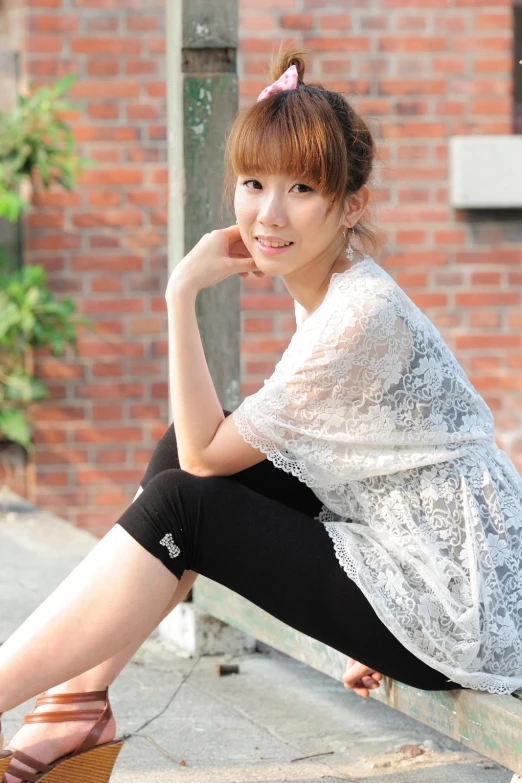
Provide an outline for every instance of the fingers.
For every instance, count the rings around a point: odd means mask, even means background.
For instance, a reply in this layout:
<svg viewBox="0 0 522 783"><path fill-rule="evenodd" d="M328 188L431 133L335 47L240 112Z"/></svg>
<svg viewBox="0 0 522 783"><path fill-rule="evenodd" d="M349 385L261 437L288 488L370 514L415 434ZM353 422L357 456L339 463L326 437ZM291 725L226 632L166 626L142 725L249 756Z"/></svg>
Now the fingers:
<svg viewBox="0 0 522 783"><path fill-rule="evenodd" d="M345 671L343 675L343 682L346 681L351 682L355 678L364 678L368 677L372 678L376 681L382 681L382 674L368 667L352 658L348 657L346 664Z"/></svg>
<svg viewBox="0 0 522 783"><path fill-rule="evenodd" d="M352 689L355 694L363 698L369 698L369 690L366 688L359 687L355 687Z"/></svg>
<svg viewBox="0 0 522 783"><path fill-rule="evenodd" d="M225 245L231 248L237 243L244 247L238 225L233 225L219 230L221 234L225 240Z"/></svg>
<svg viewBox="0 0 522 783"><path fill-rule="evenodd" d="M229 226L222 229L219 229L225 232L231 236L240 236L240 232L238 224L233 224Z"/></svg>
<svg viewBox="0 0 522 783"><path fill-rule="evenodd" d="M343 682L346 687L352 687L363 677L371 673L370 669L364 665L356 661L354 661L351 665L346 667L343 677Z"/></svg>
<svg viewBox="0 0 522 783"><path fill-rule="evenodd" d="M352 658L348 658L346 668L342 680L345 688L353 690L356 694L366 699L369 695L369 691L378 687L382 679L382 675L361 663L356 661Z"/></svg>
<svg viewBox="0 0 522 783"><path fill-rule="evenodd" d="M229 243L228 248L228 255L232 258L243 259L247 260L252 258L250 252L246 246L241 239L239 239Z"/></svg>
<svg viewBox="0 0 522 783"><path fill-rule="evenodd" d="M343 676L343 682L352 683L361 678L373 674L372 670L364 664L357 661L349 657Z"/></svg>
<svg viewBox="0 0 522 783"><path fill-rule="evenodd" d="M231 258L248 262L247 265L251 267L248 271L238 272L239 276L247 278L251 271L257 277L261 278L265 276L265 273L258 269L248 249L242 240L238 225L232 225L220 230L225 239L226 254Z"/></svg>
<svg viewBox="0 0 522 783"><path fill-rule="evenodd" d="M221 229L217 229L211 233L221 245L225 255L238 258L249 258L250 254L242 240L238 225L233 225Z"/></svg>
<svg viewBox="0 0 522 783"><path fill-rule="evenodd" d="M374 681L371 677L363 680L360 680L351 687L346 689L352 690L355 694L364 698L368 698L370 694L370 691L375 689L379 687L379 683Z"/></svg>

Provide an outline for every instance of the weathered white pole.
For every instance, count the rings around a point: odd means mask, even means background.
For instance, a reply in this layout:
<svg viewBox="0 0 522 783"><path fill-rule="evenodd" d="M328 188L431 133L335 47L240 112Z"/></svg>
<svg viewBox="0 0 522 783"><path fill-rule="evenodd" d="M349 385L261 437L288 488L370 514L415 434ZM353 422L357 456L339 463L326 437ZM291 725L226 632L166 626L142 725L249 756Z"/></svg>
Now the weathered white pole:
<svg viewBox="0 0 522 783"><path fill-rule="evenodd" d="M166 0L166 57L167 79L167 131L168 153L168 264L169 274L184 255L184 220L185 174L183 162L183 83L181 65L183 4L176 0Z"/></svg>
<svg viewBox="0 0 522 783"><path fill-rule="evenodd" d="M229 210L223 206L223 144L225 135L237 110L237 0L167 0L167 92L169 180L169 270L173 269L204 233L235 222ZM239 303L240 277L235 276L199 293L196 303L198 322L207 360L217 393L224 408L233 409L240 403L240 316Z"/></svg>

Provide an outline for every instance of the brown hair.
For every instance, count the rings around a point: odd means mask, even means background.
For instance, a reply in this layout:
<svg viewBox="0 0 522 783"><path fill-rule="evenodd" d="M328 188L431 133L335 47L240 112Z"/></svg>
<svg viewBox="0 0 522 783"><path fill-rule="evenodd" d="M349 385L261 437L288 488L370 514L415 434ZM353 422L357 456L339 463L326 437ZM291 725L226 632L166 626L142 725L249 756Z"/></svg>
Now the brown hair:
<svg viewBox="0 0 522 783"><path fill-rule="evenodd" d="M303 50L284 51L281 47L271 64L269 77L273 82L293 64L297 67L299 81L297 88L275 93L252 105L237 116L228 135L226 146L227 187L230 193L239 174L285 174L304 178L331 202L330 209L341 205L346 197L357 192L369 180L375 155L375 142L367 125L342 94L324 89L320 84L303 84L305 66ZM374 232L361 219L355 227L355 233L375 248L377 242Z"/></svg>

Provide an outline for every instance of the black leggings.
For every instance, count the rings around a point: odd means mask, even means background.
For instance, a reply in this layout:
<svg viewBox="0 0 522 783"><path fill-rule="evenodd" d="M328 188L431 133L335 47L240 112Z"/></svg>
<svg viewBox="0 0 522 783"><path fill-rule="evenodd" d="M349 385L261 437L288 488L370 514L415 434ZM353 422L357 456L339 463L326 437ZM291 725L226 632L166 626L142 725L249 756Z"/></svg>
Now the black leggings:
<svg viewBox="0 0 522 783"><path fill-rule="evenodd" d="M186 568L195 571L231 589L290 626L397 680L427 690L445 690L461 687L421 661L404 648L377 616L365 597L337 561L332 543L323 525L315 519L323 505L306 485L266 460L228 477L198 477L180 469L174 430L171 426L157 445L142 482L143 492L124 513L117 523L180 579Z"/></svg>

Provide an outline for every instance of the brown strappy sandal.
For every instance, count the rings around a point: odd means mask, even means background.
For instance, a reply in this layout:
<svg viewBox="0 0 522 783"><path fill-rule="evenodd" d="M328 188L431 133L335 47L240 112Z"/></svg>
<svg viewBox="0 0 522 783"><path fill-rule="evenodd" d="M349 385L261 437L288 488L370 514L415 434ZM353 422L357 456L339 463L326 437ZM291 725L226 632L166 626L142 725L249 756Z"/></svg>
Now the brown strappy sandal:
<svg viewBox="0 0 522 783"><path fill-rule="evenodd" d="M0 753L0 771L14 776L24 783L108 783L116 760L123 746L123 738L98 745L96 744L112 715L107 688L103 691L96 691L81 693L43 694L37 698L36 707L47 704L69 704L104 700L105 704L104 708L69 711L30 713L24 717L22 724L96 720L95 724L89 733L74 752L61 757L50 765L45 764L16 749L6 749L10 754L4 769L1 765L2 758ZM34 773L22 770L14 761L18 761L34 769Z"/></svg>

